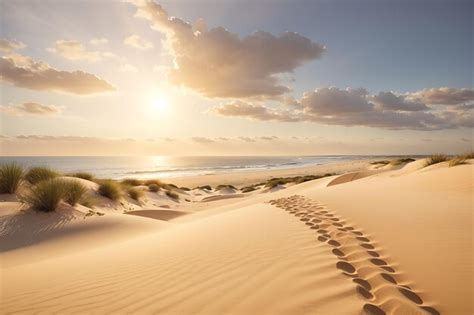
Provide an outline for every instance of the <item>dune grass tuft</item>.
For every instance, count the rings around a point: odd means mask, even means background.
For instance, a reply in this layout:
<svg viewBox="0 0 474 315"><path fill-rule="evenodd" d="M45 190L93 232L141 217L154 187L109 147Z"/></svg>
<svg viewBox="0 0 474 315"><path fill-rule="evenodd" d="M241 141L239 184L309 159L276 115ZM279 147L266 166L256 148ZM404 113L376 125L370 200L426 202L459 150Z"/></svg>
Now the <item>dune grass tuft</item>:
<svg viewBox="0 0 474 315"><path fill-rule="evenodd" d="M389 161L390 165L395 166L396 166L409 163L415 161L415 159L409 158L398 158L400 159L396 159Z"/></svg>
<svg viewBox="0 0 474 315"><path fill-rule="evenodd" d="M127 190L127 192L129 197L137 201L138 201L144 196L144 192L140 189L132 187Z"/></svg>
<svg viewBox="0 0 474 315"><path fill-rule="evenodd" d="M425 167L439 163L444 162L448 160L448 156L444 154L436 154L431 156L430 156L425 163Z"/></svg>
<svg viewBox="0 0 474 315"><path fill-rule="evenodd" d="M179 195L176 193L168 190L168 191L165 192L165 193L169 198L177 200L179 199Z"/></svg>
<svg viewBox="0 0 474 315"><path fill-rule="evenodd" d="M212 190L212 187L209 185L205 185L203 186L199 186L194 188L194 189L205 190Z"/></svg>
<svg viewBox="0 0 474 315"><path fill-rule="evenodd" d="M154 179L148 179L143 182L144 185L148 186L153 185L153 184L159 186L157 187L162 187L163 185L163 184L160 180Z"/></svg>
<svg viewBox="0 0 474 315"><path fill-rule="evenodd" d="M78 172L70 174L68 176L82 179L86 180L91 181L95 178L94 177L92 174L85 172Z"/></svg>
<svg viewBox="0 0 474 315"><path fill-rule="evenodd" d="M216 190L229 189L237 190L238 189L234 186L232 185L228 185L223 184L219 185L215 188Z"/></svg>
<svg viewBox="0 0 474 315"><path fill-rule="evenodd" d="M129 186L139 186L143 184L144 183L140 180L132 178L126 178L121 181L121 184Z"/></svg>
<svg viewBox="0 0 474 315"><path fill-rule="evenodd" d="M114 201L116 201L121 198L122 193L119 185L115 182L111 180L104 180L99 183L99 186L98 191L99 195L106 197Z"/></svg>
<svg viewBox="0 0 474 315"><path fill-rule="evenodd" d="M42 181L46 180L53 179L59 176L59 174L51 169L47 167L39 166L41 167L34 167L28 170L28 171L25 176L25 178L30 184L34 185Z"/></svg>
<svg viewBox="0 0 474 315"><path fill-rule="evenodd" d="M89 205L90 201L91 200L86 200L86 194L88 190L86 186L85 186L77 180L66 180L68 181L64 181L64 190L65 188L64 201L66 202L72 206L75 206L77 203Z"/></svg>
<svg viewBox="0 0 474 315"><path fill-rule="evenodd" d="M156 184L151 184L147 186L149 187L148 188L150 192L158 192L160 190L160 186L159 186Z"/></svg>
<svg viewBox="0 0 474 315"><path fill-rule="evenodd" d="M460 165L466 164L466 158L465 158L462 156L457 156L449 161L449 167L452 167Z"/></svg>
<svg viewBox="0 0 474 315"><path fill-rule="evenodd" d="M30 205L33 208L39 211L48 212L55 211L63 198L64 198L66 190L64 180L56 179L54 178L41 181L37 184L32 187L28 194L23 197L23 201Z"/></svg>
<svg viewBox="0 0 474 315"><path fill-rule="evenodd" d="M254 191L257 189L257 186L247 186L242 188L241 189L242 193L246 193Z"/></svg>
<svg viewBox="0 0 474 315"><path fill-rule="evenodd" d="M24 172L22 167L15 163L8 163L0 165L0 193L5 193L12 194L16 193L23 179Z"/></svg>

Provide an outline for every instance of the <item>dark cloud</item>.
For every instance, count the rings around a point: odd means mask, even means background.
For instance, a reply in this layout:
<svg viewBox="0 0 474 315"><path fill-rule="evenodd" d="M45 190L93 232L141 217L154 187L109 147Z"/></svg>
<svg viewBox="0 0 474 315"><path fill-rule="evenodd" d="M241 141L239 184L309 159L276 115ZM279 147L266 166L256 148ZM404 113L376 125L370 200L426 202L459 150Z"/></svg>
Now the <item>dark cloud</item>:
<svg viewBox="0 0 474 315"><path fill-rule="evenodd" d="M6 83L19 87L26 88L33 90L62 92L83 95L105 92L116 90L110 83L92 74L78 70L70 72L57 70L42 62L37 62L28 57L17 55L4 56L0 60L0 81Z"/></svg>
<svg viewBox="0 0 474 315"><path fill-rule="evenodd" d="M178 18L169 16L167 12L158 4L150 0L131 0L137 8L137 16L149 20L152 28L166 34L173 56L178 67L170 71L169 78L171 82L188 87L208 97L233 97L237 98L263 96L276 96L288 92L289 88L283 85L278 77L279 74L290 73L298 67L310 61L321 57L325 50L324 46L296 33L287 32L277 36L267 32L259 31L242 38L222 27L213 28L208 30L205 21L200 19L194 26Z"/></svg>
<svg viewBox="0 0 474 315"><path fill-rule="evenodd" d="M429 108L424 104L420 102L411 101L404 95L396 95L391 92L379 92L378 94L372 97L372 101L379 106L382 110L399 111L421 111L426 110Z"/></svg>

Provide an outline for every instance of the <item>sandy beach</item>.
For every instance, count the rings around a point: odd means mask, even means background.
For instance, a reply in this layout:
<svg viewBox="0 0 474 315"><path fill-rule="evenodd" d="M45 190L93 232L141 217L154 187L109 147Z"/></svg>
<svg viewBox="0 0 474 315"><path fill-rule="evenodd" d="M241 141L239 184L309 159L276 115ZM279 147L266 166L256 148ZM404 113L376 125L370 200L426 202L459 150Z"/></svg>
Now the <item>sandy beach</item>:
<svg viewBox="0 0 474 315"><path fill-rule="evenodd" d="M281 185L269 190L262 187L251 192L193 190L182 193L178 202L156 193L147 192L141 203L125 198L117 203L104 200L92 210L104 215L86 215L90 209L83 206L69 207L63 205L55 213L41 213L26 209L11 195L0 195L1 273L2 280L0 309L2 314L60 313L67 314L471 314L473 310L472 295L472 206L474 166L470 163L449 168L448 161L424 168L424 159L396 167L386 166L376 170L367 162L348 162L336 165L273 172L236 173L220 176L180 179L175 183L191 186L226 182L237 186L253 183L273 177L335 171L339 174L298 184ZM90 191L97 190L97 184L88 182Z"/></svg>

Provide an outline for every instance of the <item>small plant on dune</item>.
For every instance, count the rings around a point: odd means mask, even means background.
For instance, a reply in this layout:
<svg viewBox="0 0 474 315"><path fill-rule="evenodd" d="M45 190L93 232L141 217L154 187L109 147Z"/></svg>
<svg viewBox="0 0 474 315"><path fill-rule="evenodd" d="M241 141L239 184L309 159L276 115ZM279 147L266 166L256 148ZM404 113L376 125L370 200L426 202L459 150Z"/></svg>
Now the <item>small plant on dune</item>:
<svg viewBox="0 0 474 315"><path fill-rule="evenodd" d="M398 158L400 159L395 159L390 161L390 165L395 166L396 166L408 163L415 161L415 159L409 158Z"/></svg>
<svg viewBox="0 0 474 315"><path fill-rule="evenodd" d="M466 160L470 159L474 159L474 151L466 154L464 154L460 156L466 159Z"/></svg>
<svg viewBox="0 0 474 315"><path fill-rule="evenodd" d="M218 185L216 188L216 190L229 189L237 190L236 189L236 187L232 185L225 185L221 184L222 185Z"/></svg>
<svg viewBox="0 0 474 315"><path fill-rule="evenodd" d="M190 191L191 189L187 187L179 187L180 190L185 191Z"/></svg>
<svg viewBox="0 0 474 315"><path fill-rule="evenodd" d="M127 191L128 194L130 198L134 199L134 200L138 201L144 196L144 192L142 190L135 188L129 188Z"/></svg>
<svg viewBox="0 0 474 315"><path fill-rule="evenodd" d="M77 180L69 180L64 182L64 187L65 191L64 200L66 202L72 206L74 206L78 203L84 204L83 203L83 202L87 204L90 202L86 199L86 194L88 190L86 186L85 186Z"/></svg>
<svg viewBox="0 0 474 315"><path fill-rule="evenodd" d="M246 193L254 191L257 189L256 186L247 186L242 188L241 189L242 193Z"/></svg>
<svg viewBox="0 0 474 315"><path fill-rule="evenodd" d="M150 192L158 192L160 190L160 186L159 186L156 184L151 184L147 186L149 187L148 188Z"/></svg>
<svg viewBox="0 0 474 315"><path fill-rule="evenodd" d="M425 167L439 163L444 162L448 160L448 156L443 154L437 154L430 156L426 161L425 163Z"/></svg>
<svg viewBox="0 0 474 315"><path fill-rule="evenodd" d="M457 156L449 161L449 167L451 167L466 164L466 158L465 158L462 156Z"/></svg>
<svg viewBox="0 0 474 315"><path fill-rule="evenodd" d="M0 193L4 193L13 194L17 191L22 181L24 172L22 167L15 163L9 163L7 164L2 164L0 167Z"/></svg>
<svg viewBox="0 0 474 315"><path fill-rule="evenodd" d="M141 180L136 179L132 178L126 178L128 179L123 179L121 182L121 184L131 186L139 186L143 184Z"/></svg>
<svg viewBox="0 0 474 315"><path fill-rule="evenodd" d="M169 198L177 200L179 199L179 195L177 193L170 191L166 191L165 193Z"/></svg>
<svg viewBox="0 0 474 315"><path fill-rule="evenodd" d="M159 186L159 187L163 186L163 184L160 180L154 179L148 179L143 182L144 185L149 186L154 184L155 185Z"/></svg>
<svg viewBox="0 0 474 315"><path fill-rule="evenodd" d="M121 190L118 184L115 182L111 180L104 180L99 183L99 186L98 191L99 195L106 197L114 201L117 201L121 196Z"/></svg>
<svg viewBox="0 0 474 315"><path fill-rule="evenodd" d="M94 177L92 174L84 172L76 172L78 173L73 173L68 175L68 176L82 179L86 180L91 181L95 178Z"/></svg>
<svg viewBox="0 0 474 315"><path fill-rule="evenodd" d="M212 187L209 185L205 185L203 186L199 186L194 188L194 189L207 190L212 190Z"/></svg>
<svg viewBox="0 0 474 315"><path fill-rule="evenodd" d="M55 211L65 195L65 181L58 179L47 179L49 180L44 180L33 186L28 194L23 197L23 201L30 205L33 208L39 211L48 212Z"/></svg>
<svg viewBox="0 0 474 315"><path fill-rule="evenodd" d="M380 160L378 161L374 161L369 164L373 165L386 165L390 163L390 161L384 160Z"/></svg>
<svg viewBox="0 0 474 315"><path fill-rule="evenodd" d="M33 167L26 173L25 178L30 184L34 185L42 181L46 180L53 179L59 176L60 175L56 172L47 167Z"/></svg>

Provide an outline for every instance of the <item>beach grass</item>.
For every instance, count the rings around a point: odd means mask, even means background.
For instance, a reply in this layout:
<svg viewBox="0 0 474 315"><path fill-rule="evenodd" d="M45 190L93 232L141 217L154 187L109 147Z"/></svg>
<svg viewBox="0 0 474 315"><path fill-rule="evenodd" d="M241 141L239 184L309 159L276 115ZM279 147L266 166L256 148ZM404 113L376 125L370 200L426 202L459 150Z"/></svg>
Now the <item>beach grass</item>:
<svg viewBox="0 0 474 315"><path fill-rule="evenodd" d="M42 166L37 166L39 167L34 167L28 170L28 171L25 175L25 180L29 182L30 184L34 185L42 181L53 179L59 176L59 174L48 167Z"/></svg>
<svg viewBox="0 0 474 315"><path fill-rule="evenodd" d="M85 172L78 172L70 174L68 176L82 179L86 180L91 181L95 178L94 177L92 174Z"/></svg>
<svg viewBox="0 0 474 315"><path fill-rule="evenodd" d="M172 199L177 200L179 199L179 195L176 193L172 191L169 191L169 190L165 192L166 196L167 196Z"/></svg>
<svg viewBox="0 0 474 315"><path fill-rule="evenodd" d="M84 204L83 203L89 204L90 202L89 200L85 200L86 198L86 194L88 190L86 186L81 183L77 180L66 180L68 181L64 181L65 191L64 197L64 201L72 206L74 206L78 203Z"/></svg>
<svg viewBox="0 0 474 315"><path fill-rule="evenodd" d="M132 187L127 190L127 192L128 196L134 200L139 201L144 195L144 194L143 190L133 187Z"/></svg>
<svg viewBox="0 0 474 315"><path fill-rule="evenodd" d="M103 196L110 199L114 201L116 201L121 198L122 192L119 185L115 182L111 180L104 180L99 182L99 186L98 191L99 195Z"/></svg>
<svg viewBox="0 0 474 315"><path fill-rule="evenodd" d="M436 155L431 155L426 161L424 166L426 167L432 165L447 161L449 159L447 155L443 154L434 154Z"/></svg>
<svg viewBox="0 0 474 315"><path fill-rule="evenodd" d="M126 178L121 181L121 184L129 186L139 186L143 184L143 182L141 180L133 178Z"/></svg>
<svg viewBox="0 0 474 315"><path fill-rule="evenodd" d="M22 197L23 201L32 207L33 209L44 212L48 212L55 211L63 198L64 198L66 190L64 180L54 178L40 181L39 183L31 187L29 191L26 195Z"/></svg>
<svg viewBox="0 0 474 315"><path fill-rule="evenodd" d="M23 179L24 171L22 167L18 164L14 163L9 163L0 165L0 193L12 194L16 193L21 184Z"/></svg>
<svg viewBox="0 0 474 315"><path fill-rule="evenodd" d="M160 186L156 184L152 184L148 185L148 188L150 192L158 192L160 190Z"/></svg>

